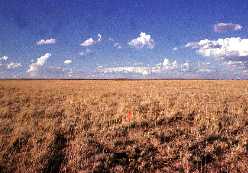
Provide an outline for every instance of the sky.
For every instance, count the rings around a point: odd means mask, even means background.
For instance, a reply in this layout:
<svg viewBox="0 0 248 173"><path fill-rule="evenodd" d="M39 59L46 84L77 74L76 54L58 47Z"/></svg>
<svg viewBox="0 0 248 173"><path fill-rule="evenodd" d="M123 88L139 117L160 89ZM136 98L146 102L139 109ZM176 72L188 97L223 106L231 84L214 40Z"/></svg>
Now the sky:
<svg viewBox="0 0 248 173"><path fill-rule="evenodd" d="M186 0L134 0L33 0L0 0L0 78L145 78L216 79L248 79L248 0Z"/></svg>

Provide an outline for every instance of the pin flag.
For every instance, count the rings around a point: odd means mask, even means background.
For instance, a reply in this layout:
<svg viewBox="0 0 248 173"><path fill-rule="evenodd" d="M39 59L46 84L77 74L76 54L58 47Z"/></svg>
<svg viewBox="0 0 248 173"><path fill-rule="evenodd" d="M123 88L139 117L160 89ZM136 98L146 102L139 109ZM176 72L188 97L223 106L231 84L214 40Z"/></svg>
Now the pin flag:
<svg viewBox="0 0 248 173"><path fill-rule="evenodd" d="M129 110L127 117L128 121L131 121L132 117L132 114Z"/></svg>

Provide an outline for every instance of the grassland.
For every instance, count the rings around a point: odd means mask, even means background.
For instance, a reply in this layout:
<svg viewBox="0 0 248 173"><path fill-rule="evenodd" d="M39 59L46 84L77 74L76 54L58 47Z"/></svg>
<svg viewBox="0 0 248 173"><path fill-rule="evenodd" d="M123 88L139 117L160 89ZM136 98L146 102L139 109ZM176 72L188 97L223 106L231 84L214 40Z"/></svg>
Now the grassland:
<svg viewBox="0 0 248 173"><path fill-rule="evenodd" d="M126 81L63 81L55 80L47 81L43 80L23 81L0 81L0 172L116 172L235 172L247 172L248 168L248 81L164 81L160 80Z"/></svg>

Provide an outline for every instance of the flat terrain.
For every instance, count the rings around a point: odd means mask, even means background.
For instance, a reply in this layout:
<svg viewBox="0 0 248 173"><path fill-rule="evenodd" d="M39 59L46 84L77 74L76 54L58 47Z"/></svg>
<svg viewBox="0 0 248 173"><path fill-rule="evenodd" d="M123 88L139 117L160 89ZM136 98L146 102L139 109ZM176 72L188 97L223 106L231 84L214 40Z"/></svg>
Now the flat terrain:
<svg viewBox="0 0 248 173"><path fill-rule="evenodd" d="M106 172L233 172L247 172L248 168L248 81L201 81L159 80L121 81L107 80L97 81L55 80L9 81L0 81L0 172Z"/></svg>

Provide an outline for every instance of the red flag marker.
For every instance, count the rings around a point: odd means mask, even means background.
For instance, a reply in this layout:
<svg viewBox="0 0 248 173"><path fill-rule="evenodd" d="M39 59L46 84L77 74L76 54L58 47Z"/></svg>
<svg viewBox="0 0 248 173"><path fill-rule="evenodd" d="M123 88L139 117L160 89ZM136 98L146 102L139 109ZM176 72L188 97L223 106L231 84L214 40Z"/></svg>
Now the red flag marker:
<svg viewBox="0 0 248 173"><path fill-rule="evenodd" d="M132 117L132 113L130 112L128 112L128 114L127 118L129 122L131 121Z"/></svg>

